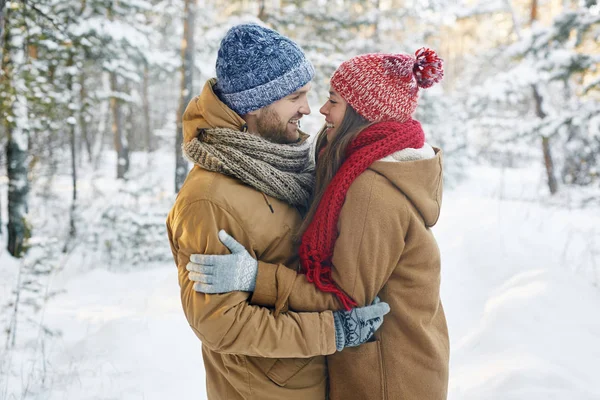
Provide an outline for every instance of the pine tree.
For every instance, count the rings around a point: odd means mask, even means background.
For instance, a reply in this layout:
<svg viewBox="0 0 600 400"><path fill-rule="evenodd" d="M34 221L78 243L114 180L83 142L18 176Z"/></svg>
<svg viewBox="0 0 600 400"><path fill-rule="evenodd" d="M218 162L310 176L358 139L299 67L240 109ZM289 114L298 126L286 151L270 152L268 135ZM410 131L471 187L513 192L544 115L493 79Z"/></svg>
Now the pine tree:
<svg viewBox="0 0 600 400"><path fill-rule="evenodd" d="M25 55L23 49L26 39L25 35L18 34L18 27L26 17L24 7L17 3L10 3L5 15L5 24L3 34L2 62L0 88L1 99L0 112L2 116L2 124L7 137L6 147L8 186L8 243L7 248L10 254L15 257L22 257L27 245L27 240L30 236L27 219L29 185L27 163L28 141L29 128L27 118L27 99L22 94L26 89L20 74L25 64Z"/></svg>
<svg viewBox="0 0 600 400"><path fill-rule="evenodd" d="M484 101L476 108L477 112L489 111L495 113L503 109L502 119L490 119L486 125L490 139L494 138L492 148L521 157L525 156L524 151L540 141L550 194L558 191L557 173L565 184L577 184L586 185L598 180L600 138L596 127L600 118L599 81L592 79L594 70L600 65L600 59L589 44L597 38L600 31L600 16L592 14L590 5L581 5L574 8L565 8L548 27L542 26L534 19L526 30L516 27L518 40L506 49L501 56L510 67L503 73L491 77L482 87ZM534 1L531 5L530 18L535 18L538 12ZM484 111L483 104L496 106ZM488 100L490 95L494 96L491 105ZM506 126L506 130L498 132Z"/></svg>

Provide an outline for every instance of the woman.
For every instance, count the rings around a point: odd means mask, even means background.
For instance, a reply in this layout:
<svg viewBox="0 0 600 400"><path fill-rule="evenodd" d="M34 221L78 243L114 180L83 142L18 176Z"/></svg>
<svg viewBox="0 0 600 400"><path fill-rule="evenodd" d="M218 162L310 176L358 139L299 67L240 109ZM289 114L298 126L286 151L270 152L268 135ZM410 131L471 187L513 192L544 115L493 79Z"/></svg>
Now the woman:
<svg viewBox="0 0 600 400"><path fill-rule="evenodd" d="M213 258L211 264L191 263L188 268L198 291L213 293L235 290L252 290L268 306L299 311L335 310L370 304L378 296L390 305L391 311L382 327L374 334L375 340L328 356L331 399L445 399L447 394L449 349L447 326L440 298L440 253L430 228L438 221L442 190L442 166L441 151L426 144L420 124L411 117L416 108L419 88L427 88L440 81L443 75L442 62L431 49L419 49L414 56L402 54L368 54L355 57L343 63L332 75L330 97L320 111L325 116L326 124L317 139L316 187L313 201L304 221L299 252L302 266L300 274L281 265L258 263L225 232L219 233L223 243L236 251L230 255ZM354 322L350 319L336 318L336 323L351 329Z"/></svg>

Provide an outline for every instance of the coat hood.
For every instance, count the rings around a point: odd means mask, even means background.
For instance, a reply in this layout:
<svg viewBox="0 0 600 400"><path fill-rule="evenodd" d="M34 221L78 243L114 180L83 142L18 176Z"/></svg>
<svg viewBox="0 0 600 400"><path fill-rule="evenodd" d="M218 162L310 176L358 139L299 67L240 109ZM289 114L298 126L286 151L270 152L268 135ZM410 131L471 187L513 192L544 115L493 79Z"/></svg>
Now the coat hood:
<svg viewBox="0 0 600 400"><path fill-rule="evenodd" d="M246 122L236 113L221 101L214 91L213 88L217 81L216 77L207 81L200 95L192 99L188 105L183 115L182 121L183 127L184 142L188 142L197 136L199 129L219 128L228 128L242 131Z"/></svg>
<svg viewBox="0 0 600 400"><path fill-rule="evenodd" d="M433 227L437 222L440 214L443 184L442 169L442 152L439 148L434 148L436 154L433 158L414 161L401 161L397 162L381 161L377 161L368 168L385 177L403 193L415 207L422 217L427 227Z"/></svg>

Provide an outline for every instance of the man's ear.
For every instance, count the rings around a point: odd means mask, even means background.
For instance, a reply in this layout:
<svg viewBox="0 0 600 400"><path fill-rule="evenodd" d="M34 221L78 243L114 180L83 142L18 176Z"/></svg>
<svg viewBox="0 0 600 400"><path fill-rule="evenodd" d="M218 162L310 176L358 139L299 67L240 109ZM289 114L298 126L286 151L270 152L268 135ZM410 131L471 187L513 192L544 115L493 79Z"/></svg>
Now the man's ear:
<svg viewBox="0 0 600 400"><path fill-rule="evenodd" d="M255 132L257 131L257 121L259 117L260 113L260 109L258 110L254 110L247 113L241 116L242 118L246 123L244 132L246 131Z"/></svg>
<svg viewBox="0 0 600 400"><path fill-rule="evenodd" d="M245 120L247 116L256 117L258 117L261 109L257 109L249 112L243 116L243 117Z"/></svg>

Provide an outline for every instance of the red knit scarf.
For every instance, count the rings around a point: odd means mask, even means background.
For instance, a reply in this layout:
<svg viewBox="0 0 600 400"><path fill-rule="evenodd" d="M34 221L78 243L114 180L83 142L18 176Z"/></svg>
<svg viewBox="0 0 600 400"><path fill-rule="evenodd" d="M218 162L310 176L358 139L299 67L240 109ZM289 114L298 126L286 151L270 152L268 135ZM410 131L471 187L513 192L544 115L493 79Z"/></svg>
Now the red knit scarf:
<svg viewBox="0 0 600 400"><path fill-rule="evenodd" d="M308 281L314 283L321 291L334 293L347 311L358 304L339 288L332 278L332 259L334 246L338 236L337 223L347 192L352 182L374 162L389 155L406 148L421 148L424 144L424 134L419 122L412 119L404 123L396 122L383 122L372 125L364 130L351 142L346 151L346 159L333 178L326 189L312 221L303 235L299 251L302 267Z"/></svg>

